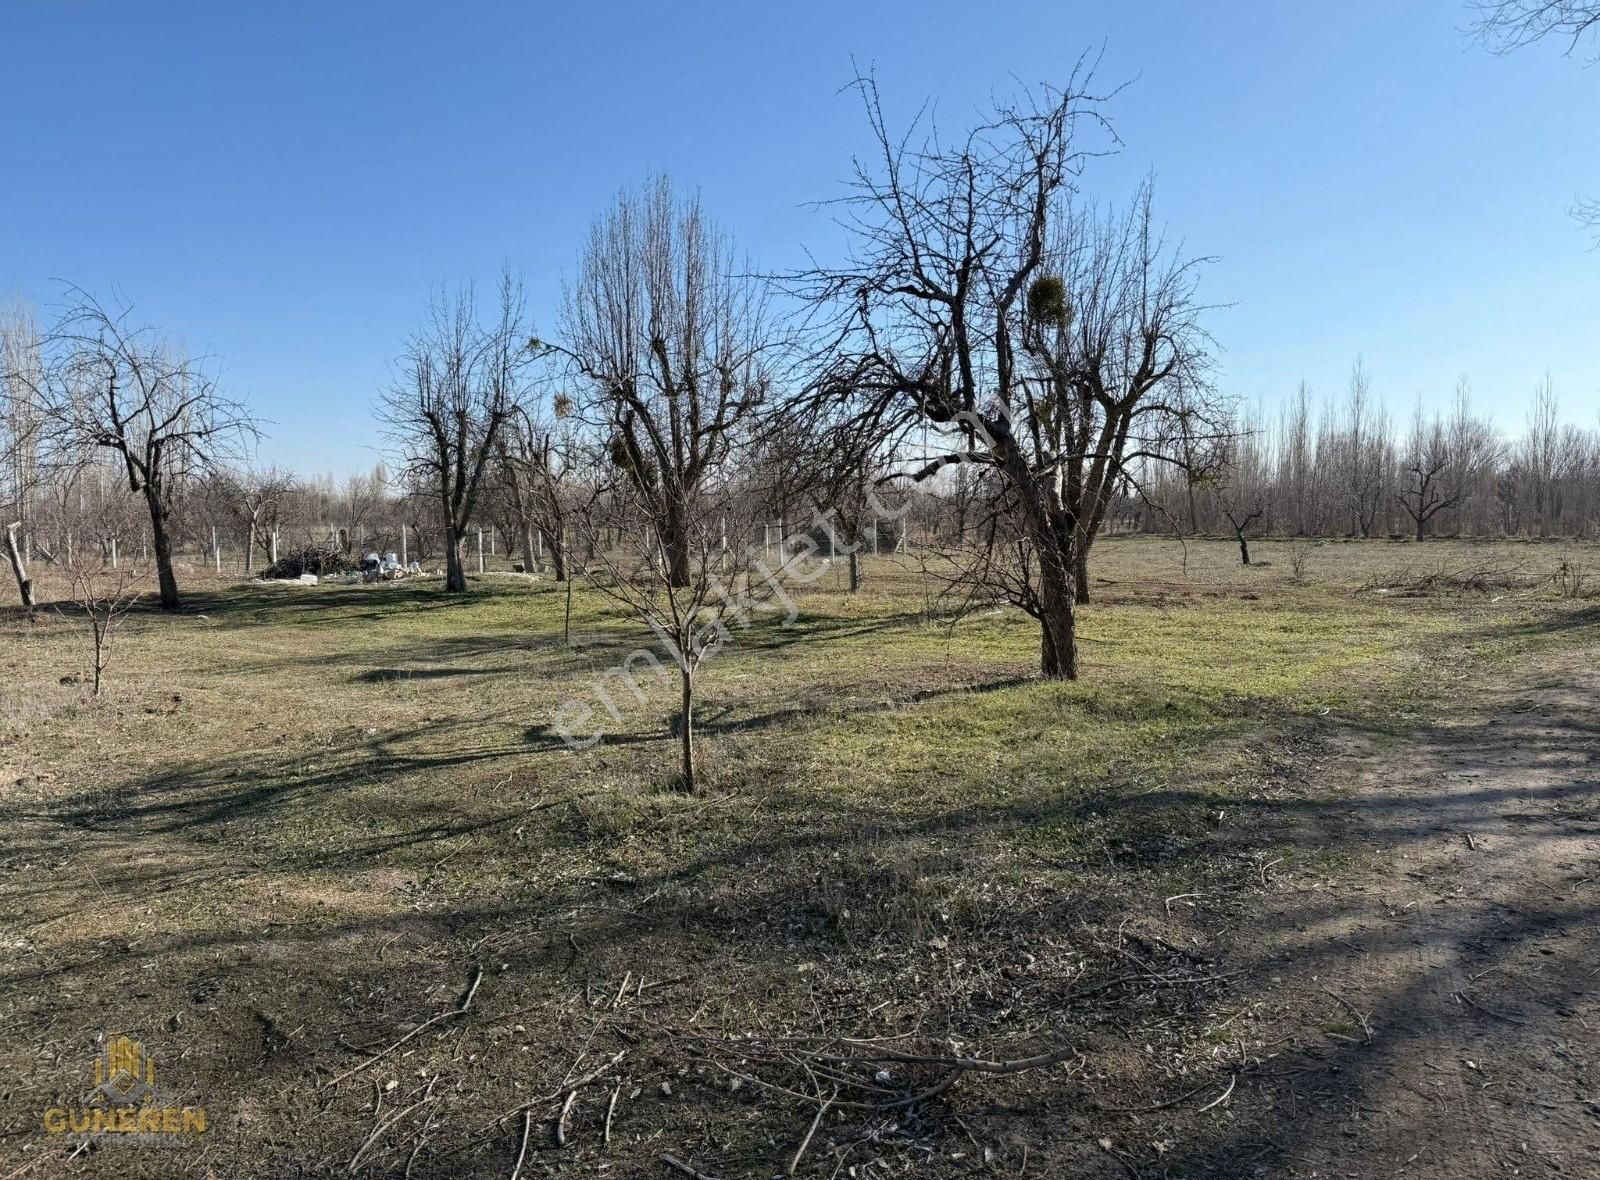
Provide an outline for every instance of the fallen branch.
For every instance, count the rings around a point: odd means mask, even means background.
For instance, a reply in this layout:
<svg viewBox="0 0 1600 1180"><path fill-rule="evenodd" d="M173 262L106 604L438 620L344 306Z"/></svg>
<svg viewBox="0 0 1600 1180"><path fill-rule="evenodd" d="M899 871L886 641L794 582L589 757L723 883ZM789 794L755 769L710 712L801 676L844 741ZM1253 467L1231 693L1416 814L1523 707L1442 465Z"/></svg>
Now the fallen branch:
<svg viewBox="0 0 1600 1180"><path fill-rule="evenodd" d="M477 1134L482 1134L496 1127L515 1114L528 1112L534 1107L574 1095L576 1091L596 1081L621 1061L627 1053L625 1049L616 1052L605 1062L573 1082L564 1084L555 1091L526 1101L514 1106L479 1128Z"/></svg>
<svg viewBox="0 0 1600 1180"><path fill-rule="evenodd" d="M481 966L477 971L460 1008L432 1017L384 1049L357 1065L318 1087L324 1089L337 1085L341 1081L365 1070L430 1027L443 1021L465 1015L469 1009L483 976Z"/></svg>
<svg viewBox="0 0 1600 1180"><path fill-rule="evenodd" d="M717 1180L717 1178L701 1172L667 1152L660 1157L662 1163L686 1176L690 1177L694 1180Z"/></svg>
<svg viewBox="0 0 1600 1180"><path fill-rule="evenodd" d="M1230 1076L1230 1081L1225 1091L1215 1099L1200 1108L1196 1113L1203 1113L1219 1105L1229 1097L1235 1088L1237 1079L1237 1075L1235 1074Z"/></svg>
<svg viewBox="0 0 1600 1180"><path fill-rule="evenodd" d="M1473 1009L1500 1020L1517 1025L1527 1025L1528 1021L1489 1008L1473 1000L1468 993L1463 990L1456 993L1457 998Z"/></svg>
<svg viewBox="0 0 1600 1180"><path fill-rule="evenodd" d="M532 1117L531 1111L524 1111L524 1117L523 1130L519 1152L509 1180L518 1180L525 1159L530 1137Z"/></svg>
<svg viewBox="0 0 1600 1180"><path fill-rule="evenodd" d="M837 1090L828 1100L820 1105L809 1127L789 1163L786 1174L790 1176L795 1175L801 1160L811 1141L822 1119L832 1104L833 1098L837 1098Z"/></svg>

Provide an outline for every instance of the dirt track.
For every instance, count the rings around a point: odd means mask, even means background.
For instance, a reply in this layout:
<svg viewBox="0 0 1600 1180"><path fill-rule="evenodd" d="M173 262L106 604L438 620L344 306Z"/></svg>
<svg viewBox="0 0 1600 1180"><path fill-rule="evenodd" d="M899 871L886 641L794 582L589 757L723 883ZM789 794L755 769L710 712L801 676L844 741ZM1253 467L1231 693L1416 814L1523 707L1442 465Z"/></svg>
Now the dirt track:
<svg viewBox="0 0 1600 1180"><path fill-rule="evenodd" d="M1600 1176L1600 751L1600 652L1573 651L1527 686L1469 698L1419 741L1402 745L1366 736L1340 737L1346 755L1323 764L1338 784L1349 782L1349 807L1319 809L1298 838L1359 852L1358 870L1286 874L1263 898L1263 912L1237 957L1259 963L1253 1000L1282 1021L1284 1048L1251 1070L1258 1106L1236 1140L1241 1149L1266 1133L1270 1148L1244 1174L1359 1177Z"/></svg>

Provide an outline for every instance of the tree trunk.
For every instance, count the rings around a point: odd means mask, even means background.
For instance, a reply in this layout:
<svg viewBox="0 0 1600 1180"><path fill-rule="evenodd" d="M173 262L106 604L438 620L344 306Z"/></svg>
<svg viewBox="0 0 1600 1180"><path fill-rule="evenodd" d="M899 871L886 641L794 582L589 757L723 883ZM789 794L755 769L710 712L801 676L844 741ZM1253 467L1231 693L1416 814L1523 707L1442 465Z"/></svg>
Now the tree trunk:
<svg viewBox="0 0 1600 1180"><path fill-rule="evenodd" d="M163 611L174 611L180 608L180 598L173 565L171 538L168 532L164 505L159 494L147 488L146 497L150 513L161 604Z"/></svg>
<svg viewBox="0 0 1600 1180"><path fill-rule="evenodd" d="M1235 529L1240 551L1243 566L1249 566L1251 562L1248 547L1247 540L1242 530Z"/></svg>
<svg viewBox="0 0 1600 1180"><path fill-rule="evenodd" d="M1080 542L1073 557L1073 572L1075 599L1077 604L1086 604L1090 602L1089 576L1087 562L1088 543Z"/></svg>
<svg viewBox="0 0 1600 1180"><path fill-rule="evenodd" d="M693 719L693 687L694 673L686 661L680 668L681 694L680 733L682 785L686 791L693 792L696 786L694 755Z"/></svg>
<svg viewBox="0 0 1600 1180"><path fill-rule="evenodd" d="M90 608L92 617L91 621L94 643L93 694L96 698L102 695L103 674L106 666L105 651L107 640L106 628L109 627L109 618L103 626L98 614L94 614L95 608L92 604Z"/></svg>
<svg viewBox="0 0 1600 1180"><path fill-rule="evenodd" d="M466 593L467 587L462 558L463 535L452 525L446 525L445 551L446 559L446 579L444 589L446 593Z"/></svg>
<svg viewBox="0 0 1600 1180"><path fill-rule="evenodd" d="M854 593L860 590L860 570L859 551L856 547L848 554L849 570L849 592Z"/></svg>
<svg viewBox="0 0 1600 1180"><path fill-rule="evenodd" d="M17 582L22 605L31 612L35 605L32 580L28 574L25 562L17 543L17 534L18 524L13 524L6 530L6 545L7 555Z"/></svg>
<svg viewBox="0 0 1600 1180"><path fill-rule="evenodd" d="M1415 531L1415 538L1418 543L1423 542L1425 534L1425 517L1419 514L1415 519L1416 528Z"/></svg>
<svg viewBox="0 0 1600 1180"><path fill-rule="evenodd" d="M1046 678L1076 680L1078 671L1075 632L1075 575L1069 572L1068 560L1075 571L1078 563L1064 555L1046 555L1041 552L1041 671Z"/></svg>
<svg viewBox="0 0 1600 1180"><path fill-rule="evenodd" d="M564 536L545 530L544 535L545 543L549 550L554 578L558 583L568 581L567 558L564 546Z"/></svg>
<svg viewBox="0 0 1600 1180"><path fill-rule="evenodd" d="M668 584L675 588L687 587L690 583L690 569L688 533L685 521L686 507L681 501L669 498L658 535L667 568Z"/></svg>

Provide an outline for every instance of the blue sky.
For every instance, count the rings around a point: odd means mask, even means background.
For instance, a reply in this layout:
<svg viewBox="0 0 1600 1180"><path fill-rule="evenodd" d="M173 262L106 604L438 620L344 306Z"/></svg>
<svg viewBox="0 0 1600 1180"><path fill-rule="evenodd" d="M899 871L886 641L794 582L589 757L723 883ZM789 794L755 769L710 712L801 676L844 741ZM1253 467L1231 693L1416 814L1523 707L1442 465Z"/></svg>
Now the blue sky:
<svg viewBox="0 0 1600 1180"><path fill-rule="evenodd" d="M1119 198L1153 170L1159 214L1194 253L1219 257L1206 277L1226 389L1271 404L1305 377L1318 395L1337 395L1358 353L1397 414L1419 394L1443 402L1463 372L1502 427L1518 427L1534 383L1549 369L1568 418L1593 425L1600 410L1600 254L1564 212L1577 193L1600 194L1600 69L1547 45L1496 58L1464 39L1465 0L1342 3L857 3L541 6L528 3L160 3L9 0L0 19L0 288L51 302L53 276L133 299L143 316L222 359L228 383L274 423L264 457L342 476L375 460L372 400L432 289L444 280L490 279L504 260L524 269L544 329L586 224L617 190L660 168L692 187L765 269L840 252L839 231L808 203L837 194L853 153L867 146L858 104L839 91L856 61L874 68L893 112L936 98L942 123L960 123L994 90L1065 76L1081 51L1104 44L1101 81L1130 83L1108 108L1125 148L1084 176L1086 191Z"/></svg>

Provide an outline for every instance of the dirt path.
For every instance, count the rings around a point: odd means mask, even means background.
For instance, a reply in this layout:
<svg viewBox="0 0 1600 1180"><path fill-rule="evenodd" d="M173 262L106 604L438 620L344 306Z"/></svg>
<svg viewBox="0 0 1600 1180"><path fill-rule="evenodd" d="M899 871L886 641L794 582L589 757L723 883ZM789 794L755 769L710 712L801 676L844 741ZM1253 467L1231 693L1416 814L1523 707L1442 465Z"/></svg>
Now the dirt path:
<svg viewBox="0 0 1600 1180"><path fill-rule="evenodd" d="M1600 651L1570 653L1529 686L1467 700L1418 744L1367 737L1349 738L1349 756L1324 765L1351 783L1345 805L1310 813L1300 838L1357 854L1359 867L1288 873L1265 898L1261 923L1252 933L1260 1014L1277 1013L1279 1044L1264 1053L1253 1089L1266 1107L1251 1119L1254 1141L1269 1148L1244 1174L1374 1177L1600 1176ZM1235 1146L1253 1142L1242 1125Z"/></svg>

